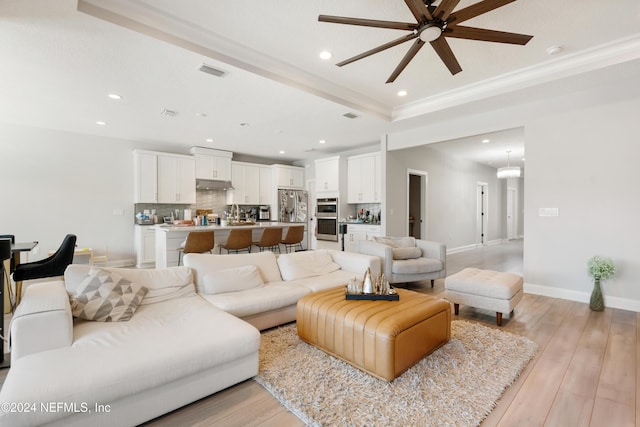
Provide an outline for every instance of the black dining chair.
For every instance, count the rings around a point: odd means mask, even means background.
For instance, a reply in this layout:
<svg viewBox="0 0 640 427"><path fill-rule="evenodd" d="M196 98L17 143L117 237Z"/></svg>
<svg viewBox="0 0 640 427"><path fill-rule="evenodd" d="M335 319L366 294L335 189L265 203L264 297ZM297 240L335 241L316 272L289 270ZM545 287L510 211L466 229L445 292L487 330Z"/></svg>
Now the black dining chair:
<svg viewBox="0 0 640 427"><path fill-rule="evenodd" d="M61 276L64 274L65 270L73 261L76 243L76 236L72 234L67 234L58 250L52 255L44 259L38 261L27 263L17 265L13 273L13 279L16 284L16 305L21 299L22 281L43 278Z"/></svg>
<svg viewBox="0 0 640 427"><path fill-rule="evenodd" d="M15 235L12 235L8 234L6 235L0 235L0 239L9 239L11 240L11 244L15 244ZM13 257L11 255L10 260L10 272L14 272L13 271L15 267L15 262Z"/></svg>

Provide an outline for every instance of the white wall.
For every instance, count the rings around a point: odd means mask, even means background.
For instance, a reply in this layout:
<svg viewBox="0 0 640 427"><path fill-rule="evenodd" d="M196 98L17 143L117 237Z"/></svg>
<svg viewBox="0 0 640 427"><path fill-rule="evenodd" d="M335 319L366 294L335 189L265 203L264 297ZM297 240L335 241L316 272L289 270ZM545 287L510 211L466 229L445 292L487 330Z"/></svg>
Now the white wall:
<svg viewBox="0 0 640 427"><path fill-rule="evenodd" d="M577 88L573 93L536 98L534 88L528 92L532 97L519 103L509 98L496 109L478 108L477 113L462 114L446 123L436 121L409 131L401 131L388 135L388 148L393 150L493 131L523 126L525 130L526 160L524 187L524 270L525 292L587 302L593 285L586 273L586 262L591 256L599 254L612 257L619 271L615 278L602 284L607 306L640 311L640 250L637 245L640 240L640 195L639 186L640 132L640 87L637 83L637 75L612 75L600 85L570 86ZM394 181L393 173L409 166L408 159L398 159L391 150L387 156L393 168L387 175L387 185L395 185L393 192L387 192L387 207L400 204L395 194L403 193L406 183ZM556 218L538 217L539 208L558 207L560 215ZM567 79L556 82L558 86L566 84Z"/></svg>
<svg viewBox="0 0 640 427"><path fill-rule="evenodd" d="M640 157L640 122L638 114L640 110L640 99L591 107L570 109L563 113L531 121L525 128L527 169L525 215L526 236L524 249L525 255L524 271L527 284L545 287L534 289L540 293L561 294L568 298L586 301L593 285L586 273L586 261L593 255L609 256L615 261L618 271L614 279L603 284L605 303L640 311L640 250L637 245L640 240L640 168L638 164ZM559 207L559 217L539 217L539 208Z"/></svg>
<svg viewBox="0 0 640 427"><path fill-rule="evenodd" d="M448 250L474 245L476 241L476 187L478 181L488 183L489 191L488 222L487 242L507 238L504 223L506 189L505 181L496 179L496 169L442 153L427 146L423 146L386 152L387 169L386 174L386 185L388 190L386 196L385 213L388 219L386 226L386 235L401 236L406 234L405 229L408 217L407 208L407 192L406 187L407 169L426 171L428 175L427 226L428 239L445 243Z"/></svg>
<svg viewBox="0 0 640 427"><path fill-rule="evenodd" d="M32 128L0 124L0 156L2 163L0 170L0 180L2 184L3 203L0 212L0 234L15 234L17 241L39 241L39 254L32 254L30 260L44 258L48 252L58 248L67 233L76 234L78 247L91 247L98 256L108 255L108 261L130 263L133 259L133 176L132 143L127 141ZM122 210L123 215L114 215L114 210Z"/></svg>

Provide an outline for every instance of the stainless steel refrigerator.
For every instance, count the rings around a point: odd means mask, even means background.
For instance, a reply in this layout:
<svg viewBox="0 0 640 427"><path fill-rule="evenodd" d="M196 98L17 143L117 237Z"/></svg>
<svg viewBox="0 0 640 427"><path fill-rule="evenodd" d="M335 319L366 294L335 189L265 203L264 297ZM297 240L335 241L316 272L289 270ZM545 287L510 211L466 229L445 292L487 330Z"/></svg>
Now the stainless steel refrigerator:
<svg viewBox="0 0 640 427"><path fill-rule="evenodd" d="M306 191L302 190L296 190L278 189L278 218L280 222L285 222L308 223L308 214L307 210L308 202L308 195Z"/></svg>

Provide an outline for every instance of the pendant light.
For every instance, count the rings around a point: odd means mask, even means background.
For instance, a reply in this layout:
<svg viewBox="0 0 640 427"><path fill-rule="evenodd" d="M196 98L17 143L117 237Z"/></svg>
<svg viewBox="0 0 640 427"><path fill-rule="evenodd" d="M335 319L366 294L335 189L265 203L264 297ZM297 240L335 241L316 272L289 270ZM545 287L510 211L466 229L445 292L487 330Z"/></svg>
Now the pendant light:
<svg viewBox="0 0 640 427"><path fill-rule="evenodd" d="M521 175L520 167L515 166L513 167L510 166L510 156L511 150L506 151L507 155L507 167L497 168L497 178L519 178Z"/></svg>

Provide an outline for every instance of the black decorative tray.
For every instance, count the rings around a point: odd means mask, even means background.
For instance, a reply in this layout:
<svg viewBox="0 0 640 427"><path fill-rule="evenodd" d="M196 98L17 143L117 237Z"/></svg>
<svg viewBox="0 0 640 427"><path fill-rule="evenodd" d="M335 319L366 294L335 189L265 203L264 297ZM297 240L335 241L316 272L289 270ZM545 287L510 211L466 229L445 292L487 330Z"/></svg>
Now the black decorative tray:
<svg viewBox="0 0 640 427"><path fill-rule="evenodd" d="M397 293L385 295L381 294L354 294L346 293L346 300L378 300L395 301L399 301L399 296Z"/></svg>

